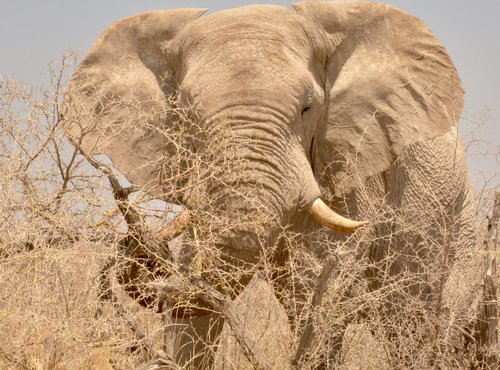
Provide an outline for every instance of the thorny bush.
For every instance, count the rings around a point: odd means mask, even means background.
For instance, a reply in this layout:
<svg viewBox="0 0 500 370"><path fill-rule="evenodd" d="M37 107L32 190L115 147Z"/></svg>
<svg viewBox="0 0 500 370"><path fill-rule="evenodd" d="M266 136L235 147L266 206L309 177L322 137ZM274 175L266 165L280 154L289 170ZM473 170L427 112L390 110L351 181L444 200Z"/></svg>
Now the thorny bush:
<svg viewBox="0 0 500 370"><path fill-rule="evenodd" d="M177 124L167 128L149 128L161 131L174 156L156 158L152 165L162 177L161 185L150 189L135 189L100 156L90 164L88 155L78 150L78 144L69 142L60 124L62 94L75 63L75 56L65 56L60 67L51 69L52 86L47 89L38 89L6 79L0 80L0 298L0 367L26 369L81 369L132 368L153 360L160 355L175 362L168 333L170 311L181 309L199 311L198 301L188 294L177 294L177 302L158 308L164 285L173 275L181 276L187 272L168 270L177 266L172 260L189 259L191 272L203 277L222 292L234 298L243 289L237 285L257 273L279 299L285 311L274 316L290 322L291 332L280 337L286 356L293 357L308 319L314 322L314 336L302 361L302 368L313 368L328 356L328 351L345 322L350 322L342 342L341 368L387 368L406 360L410 368L423 368L447 346L446 339L455 322L443 327L435 341L422 342L439 322L439 308L426 316L423 302L410 293L412 286L441 279L440 257L421 274L387 275L385 285L373 291L364 276L371 267L363 247L369 238L377 237L367 231L360 231L343 240L334 240L322 229L303 235L284 228L271 248L262 249L259 262L253 266L228 264L221 256L211 229L215 210L202 190L198 195L200 208L191 210L190 233L172 234L165 241L160 231L182 212L182 207L162 201L179 198L196 184L218 182L224 187L224 175L237 165L245 166L237 152L223 149L243 147L245 141L223 126L200 135L202 128L184 124L191 113L177 110L174 104L167 105L164 111L150 113L175 116ZM325 250L336 259L335 269L319 308L310 304L324 261ZM425 230L427 220L440 216L431 203L429 207L414 216L412 224L400 225L401 232ZM370 211L382 222L393 219L395 212L366 191ZM483 230L485 217L491 210L489 189L481 188L477 218ZM120 187L132 193L118 201L109 181L110 175L120 181ZM263 219L249 225L257 236L266 232L264 225L275 220ZM193 141L205 136L218 140L206 140L203 154L193 151ZM388 304L401 306L396 317L378 315ZM125 221L121 211L135 213L137 224L133 227ZM217 222L231 229L233 221L218 218ZM192 254L178 251L181 244L191 246ZM424 243L437 244L420 231ZM386 266L398 256L388 253ZM307 246L322 245L321 252ZM472 276L479 271L461 271ZM109 280L103 288L103 273ZM207 343L215 353L214 343ZM219 153L229 153L221 159ZM221 340L221 346L231 342Z"/></svg>

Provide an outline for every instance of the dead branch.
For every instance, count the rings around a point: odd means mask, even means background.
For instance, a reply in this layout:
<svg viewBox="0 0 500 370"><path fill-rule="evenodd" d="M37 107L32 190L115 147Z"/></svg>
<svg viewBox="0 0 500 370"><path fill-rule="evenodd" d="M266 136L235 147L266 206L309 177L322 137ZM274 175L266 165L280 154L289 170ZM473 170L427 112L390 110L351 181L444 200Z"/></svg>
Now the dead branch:
<svg viewBox="0 0 500 370"><path fill-rule="evenodd" d="M485 365L490 369L497 369L500 365L500 361L498 343L498 333L497 331L499 310L497 297L498 283L496 256L499 251L500 215L500 192L496 192L492 215L488 222L488 234L484 244L485 249L488 254L488 262L487 269L483 278L483 300L481 304L479 315L476 325L476 335L479 349L477 355L478 362Z"/></svg>
<svg viewBox="0 0 500 370"><path fill-rule="evenodd" d="M272 361L263 354L255 351L256 345L254 340L248 336L244 329L244 324L241 320L240 316L234 307L234 304L230 297L226 296L215 289L201 277L191 272L181 284L177 283L165 285L161 291L166 295L172 297L172 296L189 294L197 298L204 306L212 307L216 311L220 312L230 327L235 338L242 350L244 355L255 369L264 370L272 368Z"/></svg>
<svg viewBox="0 0 500 370"><path fill-rule="evenodd" d="M301 363L304 356L311 345L314 335L314 319L313 314L321 305L323 296L327 287L328 282L336 266L337 258L333 256L329 256L325 261L325 262L318 277L316 286L314 287L314 291L303 332L301 336L297 350L292 362L293 366L299 369L301 368Z"/></svg>

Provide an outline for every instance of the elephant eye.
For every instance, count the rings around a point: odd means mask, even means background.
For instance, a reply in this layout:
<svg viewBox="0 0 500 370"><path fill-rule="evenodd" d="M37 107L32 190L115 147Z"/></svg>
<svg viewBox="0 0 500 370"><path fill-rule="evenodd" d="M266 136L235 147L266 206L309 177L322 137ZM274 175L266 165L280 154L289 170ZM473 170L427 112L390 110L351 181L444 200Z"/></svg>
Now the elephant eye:
<svg viewBox="0 0 500 370"><path fill-rule="evenodd" d="M312 105L312 100L313 100L311 96L310 95L307 99L307 100L302 109L302 113L301 111L302 116L311 109Z"/></svg>

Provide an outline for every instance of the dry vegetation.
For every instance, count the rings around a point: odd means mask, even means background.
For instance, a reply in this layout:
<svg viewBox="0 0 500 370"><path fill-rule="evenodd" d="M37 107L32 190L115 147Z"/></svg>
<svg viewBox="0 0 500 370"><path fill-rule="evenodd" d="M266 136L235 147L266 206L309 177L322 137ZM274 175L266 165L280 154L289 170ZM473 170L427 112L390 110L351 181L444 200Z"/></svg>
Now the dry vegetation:
<svg viewBox="0 0 500 370"><path fill-rule="evenodd" d="M278 368L290 360L305 369L313 368L325 360L345 322L350 322L343 340L340 360L344 369L425 368L434 364L443 368L457 366L453 358L443 358L453 343L448 342L461 318L450 318L437 307L430 315L423 303L408 292L408 287L422 283L422 276L410 274L396 277L380 289L371 292L362 276L369 265L362 247L371 234L363 229L342 241L330 240L322 229L303 236L284 229L275 247L264 251L257 266L236 265L221 258L210 229L216 211L206 202L188 218L179 218L180 208L154 199L173 199L193 183L182 181L189 177L204 181L222 181L227 164L235 165L235 157L214 161L212 157L226 145L236 147L240 139L223 130L206 133L218 136L215 147L200 156L188 150L193 133L183 131L179 125L163 132L167 142L177 146L177 155L161 162L166 179L162 188L139 192L129 186L104 163L86 157L69 143L60 125L62 92L75 61L66 56L61 67L51 71L53 86L46 90L35 89L9 80L0 80L0 289L0 369L91 369L176 368L175 327L170 312L192 304L194 311L204 304L223 311L229 325L224 328L214 362L227 368L243 368L243 363ZM486 231L486 217L492 210L492 189L481 188L477 216L483 240L489 240L488 248L495 248L494 235ZM167 228L173 221L191 229L182 242L198 252L194 257L179 250L178 226ZM439 280L443 275L439 259L429 267L425 279ZM386 209L373 198L371 205L373 212L387 218L393 217L394 210ZM380 315L388 302L401 305L397 315ZM309 249L303 240L323 246L328 258L318 258L318 251ZM227 300L243 289L238 285L252 276L253 280L234 303ZM460 354L470 366L478 359L470 342L471 353ZM253 335L258 327L269 330L264 338ZM159 112L176 115L180 121L189 119L182 112ZM421 214L417 219L423 222L436 214ZM286 255L285 263L276 263L276 255ZM140 306L126 292L134 296L150 309ZM470 322L478 313L471 305ZM205 343L205 350L214 351L213 343ZM189 268L178 260L191 258ZM243 346L244 355L238 354L237 343ZM480 270L461 270L472 276ZM287 316L292 323L291 331L286 328ZM231 220L217 219L230 227ZM261 219L258 226L274 221ZM280 298L282 305L277 304L274 293ZM267 231L255 228L256 235ZM214 290L206 281L219 288ZM232 360L240 362L232 367Z"/></svg>

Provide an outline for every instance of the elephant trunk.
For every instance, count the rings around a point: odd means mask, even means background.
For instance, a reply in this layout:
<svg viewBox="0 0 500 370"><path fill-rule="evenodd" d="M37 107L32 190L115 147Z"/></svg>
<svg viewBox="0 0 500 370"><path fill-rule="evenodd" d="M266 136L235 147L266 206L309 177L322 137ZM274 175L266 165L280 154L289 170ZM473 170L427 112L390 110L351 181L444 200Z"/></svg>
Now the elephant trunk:
<svg viewBox="0 0 500 370"><path fill-rule="evenodd" d="M252 112L230 111L226 109L211 115L202 126L206 127L205 147L197 148L199 152L204 152L204 162L209 164L208 168L197 173L198 178L192 180L192 189L183 201L189 208L212 215L211 228L220 235L230 236L221 244L257 258L259 253L255 249L262 251L262 243L267 244L280 229L288 224L296 212L307 212L324 226L342 232L352 232L367 223L354 221L341 216L329 208L320 198L321 193L310 164L303 148L290 133L286 118L273 110L273 115ZM262 234L256 236L256 229L264 225ZM164 235L172 235L172 227L168 228ZM217 228L226 231L219 234ZM227 226L226 220L233 224Z"/></svg>

